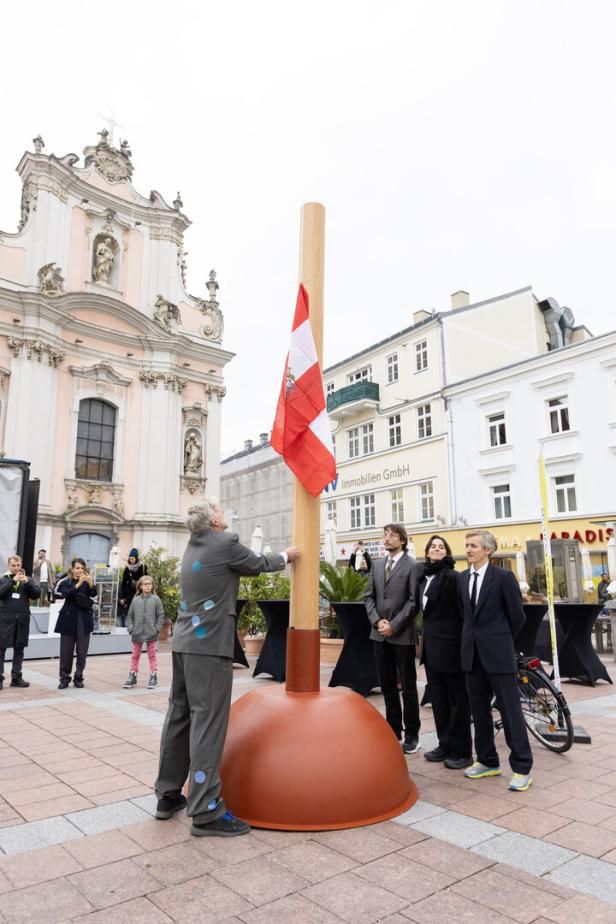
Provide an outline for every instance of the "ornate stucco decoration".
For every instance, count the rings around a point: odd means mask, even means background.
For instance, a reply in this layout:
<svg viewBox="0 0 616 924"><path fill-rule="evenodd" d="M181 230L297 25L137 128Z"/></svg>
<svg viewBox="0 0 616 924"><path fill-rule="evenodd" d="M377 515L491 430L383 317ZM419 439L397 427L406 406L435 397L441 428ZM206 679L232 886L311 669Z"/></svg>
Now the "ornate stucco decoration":
<svg viewBox="0 0 616 924"><path fill-rule="evenodd" d="M18 338L11 336L7 338L9 348L15 358L19 357L23 348L25 347L28 360L34 357L40 362L45 354L49 365L55 369L65 357L66 353L38 339Z"/></svg>
<svg viewBox="0 0 616 924"><path fill-rule="evenodd" d="M115 257L118 251L118 244L112 236L106 232L110 220L108 215L108 224L104 232L98 235L94 243L92 275L93 281L100 285L109 286Z"/></svg>
<svg viewBox="0 0 616 924"><path fill-rule="evenodd" d="M203 428L207 420L208 411L199 402L195 402L192 406L186 406L182 408L182 412L183 424L188 427L192 427Z"/></svg>
<svg viewBox="0 0 616 924"><path fill-rule="evenodd" d="M114 368L110 362L102 361L88 367L69 366L69 370L73 376L85 379L92 381L121 386L127 386L131 384L133 380L121 376Z"/></svg>
<svg viewBox="0 0 616 924"><path fill-rule="evenodd" d="M174 321L176 324L181 325L181 315L178 306L164 299L162 295L158 295L155 304L153 318L155 322L165 329L168 333L172 332L171 322Z"/></svg>
<svg viewBox="0 0 616 924"><path fill-rule="evenodd" d="M64 280L61 269L54 263L50 263L43 266L38 272L39 285L41 293L49 297L56 297L64 293Z"/></svg>
<svg viewBox="0 0 616 924"><path fill-rule="evenodd" d="M66 512L70 513L84 506L102 507L107 510L111 510L119 517L124 518L123 484L91 481L80 479L64 479L66 498Z"/></svg>
<svg viewBox="0 0 616 924"><path fill-rule="evenodd" d="M34 145L36 155L37 154L42 154L45 144L43 139L40 134L35 137L32 141Z"/></svg>
<svg viewBox="0 0 616 924"><path fill-rule="evenodd" d="M223 315L216 298L216 294L219 288L215 271L211 270L206 285L210 296L208 300L198 300L198 306L205 318L205 322L201 328L201 332L204 338L221 343L224 331L224 322Z"/></svg>
<svg viewBox="0 0 616 924"><path fill-rule="evenodd" d="M123 486L112 486L113 511L124 518Z"/></svg>
<svg viewBox="0 0 616 924"><path fill-rule="evenodd" d="M187 264L186 257L188 254L188 252L184 251L183 244L178 245L177 259L177 263L180 274L182 281L183 287L186 288L186 282Z"/></svg>
<svg viewBox="0 0 616 924"><path fill-rule="evenodd" d="M134 169L131 159L132 153L127 140L121 141L119 149L113 147L109 142L109 132L106 128L99 133L101 141L95 146L90 146L85 149L85 166L88 167L93 163L98 171L110 182L120 182L130 178Z"/></svg>
<svg viewBox="0 0 616 924"><path fill-rule="evenodd" d="M212 385L206 384L204 388L209 400L212 400L215 396L220 404L226 393L226 389L224 386L216 385Z"/></svg>
<svg viewBox="0 0 616 924"><path fill-rule="evenodd" d="M181 377L174 373L167 373L151 370L144 370L139 373L139 377L146 388L152 387L153 389L157 389L159 383L162 383L165 389L180 393L187 384L187 379Z"/></svg>
<svg viewBox="0 0 616 924"><path fill-rule="evenodd" d="M20 207L20 220L18 226L18 231L23 230L32 211L36 210L36 204L38 189L36 183L32 180L26 180L22 188L21 202Z"/></svg>
<svg viewBox="0 0 616 924"><path fill-rule="evenodd" d="M203 495L205 492L206 480L205 478L190 476L180 476L180 487L182 492L187 492L193 495L198 494Z"/></svg>

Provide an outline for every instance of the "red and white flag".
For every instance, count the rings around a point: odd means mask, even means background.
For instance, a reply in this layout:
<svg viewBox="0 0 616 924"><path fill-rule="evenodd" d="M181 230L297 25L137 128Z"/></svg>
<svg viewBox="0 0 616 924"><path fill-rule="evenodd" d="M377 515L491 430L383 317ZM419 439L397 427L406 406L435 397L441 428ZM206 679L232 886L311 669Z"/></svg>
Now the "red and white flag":
<svg viewBox="0 0 616 924"><path fill-rule="evenodd" d="M307 491L316 498L328 483L334 480L336 467L331 430L327 413L321 372L309 317L308 294L300 284L297 300L289 349L270 443L275 451L279 453Z"/></svg>

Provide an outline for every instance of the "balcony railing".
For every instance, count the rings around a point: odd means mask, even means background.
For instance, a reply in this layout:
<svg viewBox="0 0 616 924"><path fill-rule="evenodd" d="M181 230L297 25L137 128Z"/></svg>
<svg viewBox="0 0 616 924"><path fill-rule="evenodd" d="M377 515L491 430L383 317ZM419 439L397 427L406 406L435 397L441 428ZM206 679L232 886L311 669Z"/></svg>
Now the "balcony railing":
<svg viewBox="0 0 616 924"><path fill-rule="evenodd" d="M335 391L327 396L327 412L334 415L342 409L349 405L361 405L365 403L373 405L379 403L379 383L368 381L360 381L344 387Z"/></svg>

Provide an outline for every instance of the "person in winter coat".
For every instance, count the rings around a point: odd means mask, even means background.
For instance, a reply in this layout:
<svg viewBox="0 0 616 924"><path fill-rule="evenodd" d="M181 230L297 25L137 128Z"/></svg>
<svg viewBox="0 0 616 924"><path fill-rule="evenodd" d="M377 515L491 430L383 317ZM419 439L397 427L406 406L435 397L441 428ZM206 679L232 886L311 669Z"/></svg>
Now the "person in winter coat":
<svg viewBox="0 0 616 924"><path fill-rule="evenodd" d="M147 572L145 565L139 560L139 554L138 549L134 548L130 550L126 566L123 571L119 587L118 614L117 625L124 627L126 624L126 619L130 605L136 593L137 585L140 578L144 576Z"/></svg>
<svg viewBox="0 0 616 924"><path fill-rule="evenodd" d="M88 572L86 562L81 558L75 558L72 563L71 571L56 587L55 596L65 599L60 611L54 632L60 633L60 672L58 689L66 689L70 684L74 655L76 650L76 666L73 682L76 688L84 688L83 676L90 639L90 635L94 627L92 599L98 594L92 577Z"/></svg>
<svg viewBox="0 0 616 924"><path fill-rule="evenodd" d="M4 678L4 661L7 648L13 648L13 657L11 673L11 687L28 687L29 683L23 680L22 669L24 650L28 645L30 616L30 600L39 599L41 588L26 576L20 556L14 555L8 558L8 571L0 579L0 689L2 689Z"/></svg>
<svg viewBox="0 0 616 924"><path fill-rule="evenodd" d="M136 686L139 663L143 642L146 642L150 669L148 688L151 689L157 686L157 654L156 643L165 619L164 609L161 600L154 592L154 583L151 577L144 574L137 583L137 591L131 603L127 617L127 628L133 643L133 649L128 679L124 685L125 689Z"/></svg>

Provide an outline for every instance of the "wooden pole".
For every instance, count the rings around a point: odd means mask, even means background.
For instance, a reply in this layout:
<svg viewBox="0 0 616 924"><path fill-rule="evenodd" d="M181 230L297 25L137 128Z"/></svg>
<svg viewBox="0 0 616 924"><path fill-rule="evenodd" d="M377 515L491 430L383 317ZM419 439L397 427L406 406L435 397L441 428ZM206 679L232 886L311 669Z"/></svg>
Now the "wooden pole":
<svg viewBox="0 0 616 924"><path fill-rule="evenodd" d="M295 629L319 630L318 608L320 565L320 497L312 497L295 477L293 492L293 545L301 548L301 557L293 564L291 580L290 625ZM319 203L307 203L302 207L301 221L299 280L304 286L309 296L309 315L320 366L323 361L323 316L325 207Z"/></svg>

